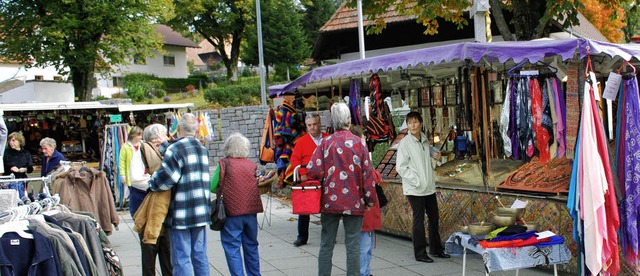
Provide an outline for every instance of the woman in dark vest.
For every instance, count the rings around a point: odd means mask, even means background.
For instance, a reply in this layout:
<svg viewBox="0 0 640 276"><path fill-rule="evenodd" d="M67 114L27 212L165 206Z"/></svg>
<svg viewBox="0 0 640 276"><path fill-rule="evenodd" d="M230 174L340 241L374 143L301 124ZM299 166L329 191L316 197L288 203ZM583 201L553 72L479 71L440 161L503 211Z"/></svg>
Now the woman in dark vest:
<svg viewBox="0 0 640 276"><path fill-rule="evenodd" d="M15 179L22 179L27 178L27 174L33 172L33 162L30 153L24 149L25 143L25 138L21 132L12 132L7 139L9 145L6 149L3 156L4 168L4 175L14 174ZM25 182L17 180L18 181L9 183L9 188L17 190L21 199L25 196Z"/></svg>
<svg viewBox="0 0 640 276"><path fill-rule="evenodd" d="M220 232L221 240L228 266L231 275L244 275L243 266L247 270L245 275L260 275L257 234L258 230L257 213L264 212L257 184L256 174L257 164L247 158L251 147L248 139L240 133L233 133L225 140L224 151L225 158L221 159L212 179L211 192L218 192L217 196L223 195L223 200L227 217L224 227Z"/></svg>

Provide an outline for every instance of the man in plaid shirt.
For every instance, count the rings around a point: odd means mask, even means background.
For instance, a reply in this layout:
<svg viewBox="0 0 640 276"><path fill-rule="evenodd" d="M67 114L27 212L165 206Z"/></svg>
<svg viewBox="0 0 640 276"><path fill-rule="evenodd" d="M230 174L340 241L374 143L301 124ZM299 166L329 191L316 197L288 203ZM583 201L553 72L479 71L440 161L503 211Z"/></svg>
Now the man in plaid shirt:
<svg viewBox="0 0 640 276"><path fill-rule="evenodd" d="M197 119L192 113L186 113L181 118L178 125L178 131L180 138L166 148L161 168L148 180L152 191L173 189L173 196L170 204L166 222L170 228L171 251L173 270L173 275L209 275L208 257L206 251L206 227L211 223L210 219L209 202L210 198L209 183L210 179L208 150L194 137L198 126Z"/></svg>

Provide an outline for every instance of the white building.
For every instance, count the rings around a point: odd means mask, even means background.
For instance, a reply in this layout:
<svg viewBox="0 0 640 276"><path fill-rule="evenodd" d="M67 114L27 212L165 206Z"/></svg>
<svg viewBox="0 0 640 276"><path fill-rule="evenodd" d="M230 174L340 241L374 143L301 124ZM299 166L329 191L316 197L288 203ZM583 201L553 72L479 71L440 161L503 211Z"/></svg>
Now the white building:
<svg viewBox="0 0 640 276"><path fill-rule="evenodd" d="M63 76L52 67L40 68L36 67L26 68L24 64L20 64L0 58L0 103L57 102L73 102L75 97L73 88L68 75ZM151 74L164 78L187 78L189 73L187 65L186 48L199 46L165 25L156 24L156 31L164 37L164 54L157 52L142 60L135 60L131 65L114 67L113 73L106 75L96 74L97 87L92 90L94 98L99 96L110 97L113 93L122 92L122 77L128 73L140 73Z"/></svg>

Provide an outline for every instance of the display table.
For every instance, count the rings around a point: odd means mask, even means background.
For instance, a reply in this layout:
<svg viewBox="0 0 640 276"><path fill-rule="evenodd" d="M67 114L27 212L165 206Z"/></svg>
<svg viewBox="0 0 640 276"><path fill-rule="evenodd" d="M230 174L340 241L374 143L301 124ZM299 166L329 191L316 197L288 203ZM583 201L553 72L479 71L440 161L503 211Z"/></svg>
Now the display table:
<svg viewBox="0 0 640 276"><path fill-rule="evenodd" d="M450 254L463 254L463 270L462 275L464 276L466 272L466 253L467 249L474 251L482 256L485 267L486 274L496 271L515 270L518 276L518 269L530 268L542 265L554 265L554 275L557 275L557 264L564 264L570 262L571 254L568 248L563 244L540 247L534 246L499 248L490 248L484 249L479 245L474 245L469 243L471 236L460 232L454 232L448 239L445 244L445 251Z"/></svg>

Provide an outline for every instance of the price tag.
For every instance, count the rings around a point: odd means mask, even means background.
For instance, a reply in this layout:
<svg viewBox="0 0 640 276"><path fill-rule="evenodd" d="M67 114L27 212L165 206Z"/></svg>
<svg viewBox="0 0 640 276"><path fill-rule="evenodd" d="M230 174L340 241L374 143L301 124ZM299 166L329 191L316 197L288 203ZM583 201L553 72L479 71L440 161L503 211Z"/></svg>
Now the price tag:
<svg viewBox="0 0 640 276"><path fill-rule="evenodd" d="M611 100L616 100L622 78L622 76L621 75L614 72L611 72L605 84L605 89L603 94L603 98Z"/></svg>

